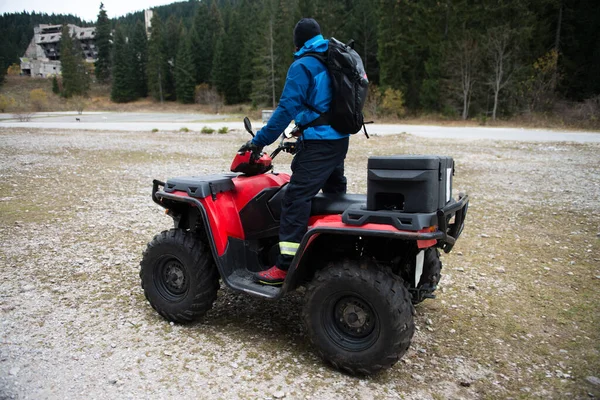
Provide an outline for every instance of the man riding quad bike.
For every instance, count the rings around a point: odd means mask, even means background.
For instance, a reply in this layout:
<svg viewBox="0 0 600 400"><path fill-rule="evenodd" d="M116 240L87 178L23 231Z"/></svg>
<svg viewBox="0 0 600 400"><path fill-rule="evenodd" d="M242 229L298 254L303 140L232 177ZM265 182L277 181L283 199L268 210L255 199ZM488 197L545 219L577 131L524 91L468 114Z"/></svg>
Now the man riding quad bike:
<svg viewBox="0 0 600 400"><path fill-rule="evenodd" d="M230 173L203 176L170 178L165 182L154 180L151 198L173 218L175 228L160 233L149 244L143 255L140 274L145 296L155 310L167 320L182 323L198 320L210 309L217 296L220 280L232 290L275 301L301 286L306 287L303 319L309 336L321 357L336 367L351 373L370 374L393 365L406 353L414 332L413 305L432 297L441 276L441 265L438 248L449 253L462 231L468 207L468 196L460 194L457 201L452 198L452 178L455 172L453 158L440 156L402 156L370 157L368 161L367 194L318 194L312 201L308 225L281 286L264 285L255 281L255 274L273 265L279 255L279 228L283 198L289 185L290 175L272 171L272 160L280 151L294 151L297 142L283 140L271 155L246 152L236 155ZM246 120L247 129L251 131L250 123Z"/></svg>

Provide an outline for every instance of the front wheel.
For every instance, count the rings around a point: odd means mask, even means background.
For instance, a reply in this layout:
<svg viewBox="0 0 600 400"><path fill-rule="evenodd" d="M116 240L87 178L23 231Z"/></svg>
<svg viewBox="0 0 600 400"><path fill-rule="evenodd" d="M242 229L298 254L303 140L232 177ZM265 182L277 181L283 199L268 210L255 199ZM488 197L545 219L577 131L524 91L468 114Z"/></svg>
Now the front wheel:
<svg viewBox="0 0 600 400"><path fill-rule="evenodd" d="M335 367L353 374L371 374L394 365L408 350L414 332L413 309L410 295L401 278L372 264L360 265L358 261L348 261L341 263L335 263L316 273L307 290L303 315L309 336L322 358L329 362Z"/></svg>
<svg viewBox="0 0 600 400"><path fill-rule="evenodd" d="M219 286L219 277L210 251L206 245L201 241L199 236L191 232L178 229L173 229L159 234L149 243L143 254L140 272L141 284L147 299L155 310L167 320L182 323L188 323L200 318L209 310L216 299Z"/></svg>

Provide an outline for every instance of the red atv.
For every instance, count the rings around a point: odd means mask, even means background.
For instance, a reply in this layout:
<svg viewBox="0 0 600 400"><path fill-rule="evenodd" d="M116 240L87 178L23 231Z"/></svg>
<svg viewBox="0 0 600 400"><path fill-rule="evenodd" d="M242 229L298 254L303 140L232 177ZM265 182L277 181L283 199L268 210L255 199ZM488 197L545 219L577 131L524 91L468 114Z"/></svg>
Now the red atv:
<svg viewBox="0 0 600 400"><path fill-rule="evenodd" d="M271 172L273 158L281 151L295 152L296 142L282 137L280 145L270 156L264 153L255 158L250 152L236 155L231 169L234 173L169 179L166 183L154 180L151 198L173 218L175 227L159 234L149 243L143 255L140 275L145 295L154 309L167 320L184 323L199 319L210 309L217 296L220 278L229 288L255 296L275 300L302 286L306 287L303 317L310 338L321 356L336 367L352 373L369 374L394 365L407 351L414 333L413 305L433 296L442 269L438 248L449 253L462 231L468 206L468 195L459 195L458 202L451 198L454 167L453 158L434 156L397 156L368 158L368 195L352 194L335 195L318 194L314 199L308 228L282 287L265 286L255 282L253 274L274 265L278 252L278 232L282 201L290 177L286 174ZM250 122L245 118L246 129L252 134Z"/></svg>

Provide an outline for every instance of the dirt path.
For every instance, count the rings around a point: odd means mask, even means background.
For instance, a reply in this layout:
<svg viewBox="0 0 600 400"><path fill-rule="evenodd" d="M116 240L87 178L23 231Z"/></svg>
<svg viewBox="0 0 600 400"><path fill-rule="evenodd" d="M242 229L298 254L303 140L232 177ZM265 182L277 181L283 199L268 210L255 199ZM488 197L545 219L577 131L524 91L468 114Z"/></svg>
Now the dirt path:
<svg viewBox="0 0 600 400"><path fill-rule="evenodd" d="M244 130L242 118L231 121L233 117L225 115L180 113L91 112L80 115L73 113L38 113L28 122L19 122L10 114L0 114L0 128L29 128L71 130L89 130L138 132L191 130L197 132L207 128L217 130L225 127L231 130ZM600 143L600 132L541 129L528 129L503 127L453 126L386 124L378 124L367 125L368 133L375 135L394 135L406 133L421 137L439 139L459 139L463 140L484 139L515 141L552 142ZM253 121L254 126L257 130L263 125L261 121Z"/></svg>
<svg viewBox="0 0 600 400"><path fill-rule="evenodd" d="M299 317L303 293L296 293L277 303L241 296L223 288L213 309L202 322L192 326L171 325L159 317L145 301L137 274L142 250L154 234L171 227L171 221L150 199L151 179L178 175L201 174L227 170L234 150L248 138L241 132L218 135L131 132L67 131L3 128L0 132L0 172L4 190L0 202L0 398L96 398L203 398L374 399L583 398L600 396L600 144L532 143L432 139L401 135L372 138L353 137L346 168L351 192L366 192L366 158L373 154L442 154L454 156L457 166L454 191L468 191L472 197L467 227L453 253L443 256L444 268L439 296L416 307L418 330L408 355L391 370L370 378L350 377L328 367L312 352ZM291 158L285 154L276 160L276 169L286 172Z"/></svg>

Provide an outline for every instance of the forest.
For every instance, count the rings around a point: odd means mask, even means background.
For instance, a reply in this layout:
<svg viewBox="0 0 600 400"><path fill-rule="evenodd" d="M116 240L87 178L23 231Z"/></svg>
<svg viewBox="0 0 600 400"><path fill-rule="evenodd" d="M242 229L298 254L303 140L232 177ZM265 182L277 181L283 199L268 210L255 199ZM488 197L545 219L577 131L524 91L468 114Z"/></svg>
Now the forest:
<svg viewBox="0 0 600 400"><path fill-rule="evenodd" d="M325 37L334 37L345 42L352 39L364 62L371 85L367 114L391 113L398 116L435 113L452 118L468 119L477 116L493 119L537 112L549 112L561 104L577 102L600 107L600 15L600 4L594 0L340 0L191 0L154 8L150 38L146 38L142 11L109 20L103 7L99 9L98 20L85 22L71 16L20 13L0 15L0 66L3 72L25 51L36 23L71 23L104 26L105 39L97 38L101 54L96 65L96 79L112 86L112 101L125 102L150 95L158 101L243 103L275 106L283 88L288 67L294 61L292 33L295 23L302 17L313 17L319 22Z"/></svg>

